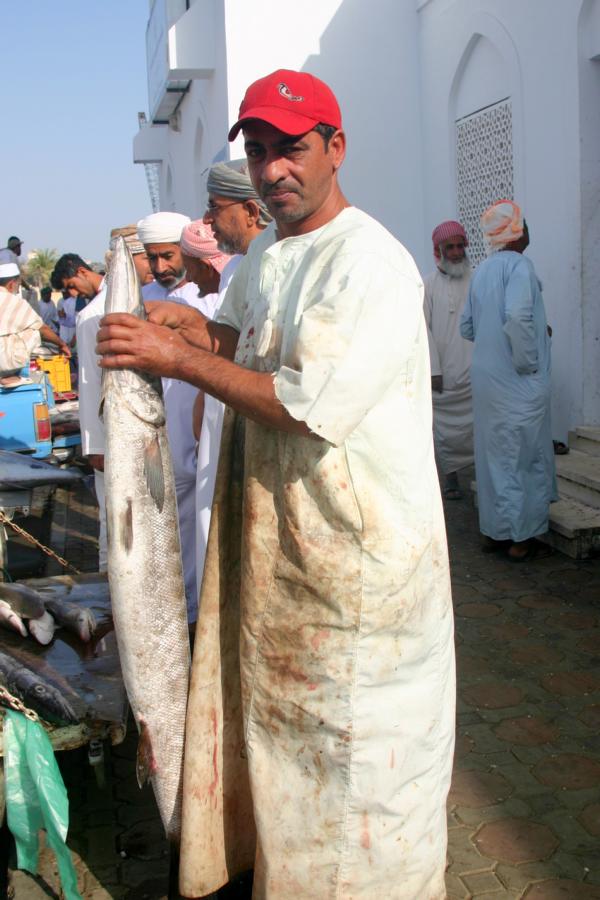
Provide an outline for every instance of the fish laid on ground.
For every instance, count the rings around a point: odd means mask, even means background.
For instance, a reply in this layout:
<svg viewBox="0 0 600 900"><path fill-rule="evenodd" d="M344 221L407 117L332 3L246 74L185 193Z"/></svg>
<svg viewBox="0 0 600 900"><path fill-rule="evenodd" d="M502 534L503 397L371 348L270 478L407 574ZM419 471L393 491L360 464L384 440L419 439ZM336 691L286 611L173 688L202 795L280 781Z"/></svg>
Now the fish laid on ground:
<svg viewBox="0 0 600 900"><path fill-rule="evenodd" d="M89 642L96 631L97 623L94 614L90 609L57 597L45 599L46 610L53 616L57 623L75 634L84 642Z"/></svg>
<svg viewBox="0 0 600 900"><path fill-rule="evenodd" d="M17 583L0 583L0 623L19 631L25 638L29 632L40 644L47 645L52 639L56 626L55 621L46 610L44 600L38 592L25 585ZM28 632L25 624L24 619L28 624ZM8 611L12 609L12 617Z"/></svg>
<svg viewBox="0 0 600 900"><path fill-rule="evenodd" d="M75 724L79 721L77 715L70 704L56 687L49 683L40 675L7 653L0 651L0 683L14 696L22 700L27 707L32 709L45 720L60 725Z"/></svg>
<svg viewBox="0 0 600 900"><path fill-rule="evenodd" d="M0 450L0 489L27 489L42 485L51 484L67 485L77 481L82 478L82 473L76 469L63 469L36 459L11 451Z"/></svg>
<svg viewBox="0 0 600 900"><path fill-rule="evenodd" d="M105 428L105 483L108 535L108 571L113 615L124 683L140 735L138 751L138 781L149 775L168 839L176 843L180 836L184 734L190 663L189 637L177 515L175 486L167 437L160 379L130 369L103 371L103 413ZM125 312L145 318L137 274L123 238L119 236L109 270L106 313Z"/></svg>

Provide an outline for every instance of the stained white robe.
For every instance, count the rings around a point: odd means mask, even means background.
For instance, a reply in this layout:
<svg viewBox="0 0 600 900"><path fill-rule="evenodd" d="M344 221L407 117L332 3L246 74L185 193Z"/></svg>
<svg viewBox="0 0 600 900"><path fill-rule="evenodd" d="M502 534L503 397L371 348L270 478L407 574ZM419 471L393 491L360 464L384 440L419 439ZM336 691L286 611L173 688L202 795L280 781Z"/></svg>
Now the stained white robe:
<svg viewBox="0 0 600 900"><path fill-rule="evenodd" d="M452 614L445 530L433 449L429 361L420 276L409 254L385 229L361 211L348 207L324 227L304 236L277 241L272 225L254 241L232 281L218 319L240 331L236 360L243 367L273 374L276 394L293 417L304 421L322 440L280 432L226 411L195 646L186 735L180 889L184 896L199 897L216 889L237 872L255 865L254 897L269 900L374 900L440 900L445 897L446 803L452 764L454 717L454 680Z"/></svg>
<svg viewBox="0 0 600 900"><path fill-rule="evenodd" d="M432 391L435 450L439 468L443 474L457 471L473 464L473 421L470 373L472 345L460 335L460 319L468 294L471 272L460 278L453 278L437 269L424 279L424 312L427 325L432 376L441 375L443 379L443 393Z"/></svg>

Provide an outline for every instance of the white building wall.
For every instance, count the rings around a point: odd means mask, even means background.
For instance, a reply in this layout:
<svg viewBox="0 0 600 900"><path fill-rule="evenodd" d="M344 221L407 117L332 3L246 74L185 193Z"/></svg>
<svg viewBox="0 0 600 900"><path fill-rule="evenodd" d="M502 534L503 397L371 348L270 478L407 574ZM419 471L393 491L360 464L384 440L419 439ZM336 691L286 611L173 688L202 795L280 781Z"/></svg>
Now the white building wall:
<svg viewBox="0 0 600 900"><path fill-rule="evenodd" d="M569 426L583 420L583 337L582 333L580 168L578 86L578 18L581 0L553 4L549 16L547 0L477 0L428 0L419 9L420 54L424 147L425 220L429 229L443 219L456 216L454 119L467 113L470 105L478 108L511 96L513 113L514 198L523 208L531 233L530 256L543 283L548 318L553 328L553 429L556 437L565 437Z"/></svg>
<svg viewBox="0 0 600 900"><path fill-rule="evenodd" d="M553 435L564 439L569 426L600 419L600 302L600 202L600 0L564 0L549 7L546 0L418 0L305 0L301 12L293 0L194 0L186 19L200 30L205 12L213 24L214 72L193 81L180 106L174 128L161 125L161 206L199 217L204 209L206 169L215 161L243 156L241 138L229 146L226 136L248 84L278 67L309 70L329 83L340 100L349 150L340 178L348 200L381 220L411 251L424 274L433 268L429 233L437 222L457 215L456 120L508 98L511 106L514 198L522 205L531 231L530 255L542 280L549 321L553 327Z"/></svg>

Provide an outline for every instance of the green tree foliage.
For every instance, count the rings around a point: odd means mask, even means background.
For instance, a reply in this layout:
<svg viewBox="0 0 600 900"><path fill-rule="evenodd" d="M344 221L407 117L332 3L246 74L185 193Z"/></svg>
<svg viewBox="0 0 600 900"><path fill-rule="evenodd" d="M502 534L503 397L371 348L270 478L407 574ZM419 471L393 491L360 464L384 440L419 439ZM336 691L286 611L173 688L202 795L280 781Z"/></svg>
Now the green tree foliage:
<svg viewBox="0 0 600 900"><path fill-rule="evenodd" d="M30 285L40 288L49 284L51 274L58 259L58 252L54 249L49 249L33 250L24 268L25 278Z"/></svg>

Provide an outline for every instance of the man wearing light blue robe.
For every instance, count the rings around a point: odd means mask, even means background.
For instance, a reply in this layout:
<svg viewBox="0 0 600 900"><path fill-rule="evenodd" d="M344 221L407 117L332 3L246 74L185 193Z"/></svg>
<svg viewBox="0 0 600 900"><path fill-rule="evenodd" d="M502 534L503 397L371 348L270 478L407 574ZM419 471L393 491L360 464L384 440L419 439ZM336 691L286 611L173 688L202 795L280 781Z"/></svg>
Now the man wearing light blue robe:
<svg viewBox="0 0 600 900"><path fill-rule="evenodd" d="M540 284L531 261L522 255L529 241L526 223L519 239L502 246L478 267L472 279L469 294L461 320L460 331L464 338L474 342L471 376L474 414L474 442L480 529L493 542L510 541L509 556L517 561L531 554L530 539L548 530L549 504L557 498L550 414L551 367L550 340Z"/></svg>

